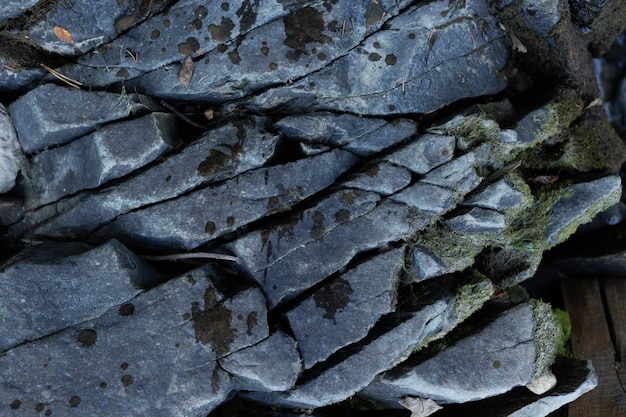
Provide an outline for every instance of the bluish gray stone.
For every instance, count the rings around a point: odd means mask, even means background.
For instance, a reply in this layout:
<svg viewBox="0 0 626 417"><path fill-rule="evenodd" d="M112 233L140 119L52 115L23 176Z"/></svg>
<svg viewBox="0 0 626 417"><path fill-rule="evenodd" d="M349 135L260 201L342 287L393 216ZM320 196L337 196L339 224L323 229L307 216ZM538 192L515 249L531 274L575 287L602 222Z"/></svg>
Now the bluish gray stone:
<svg viewBox="0 0 626 417"><path fill-rule="evenodd" d="M104 123L124 118L140 111L144 111L153 106L149 99L136 94L120 94L104 92L91 92L49 84L45 84L30 91L9 105L9 112L13 120L23 150L27 153L33 153L44 149L49 146L65 144L74 139L89 133Z"/></svg>
<svg viewBox="0 0 626 417"><path fill-rule="evenodd" d="M64 196L81 191L98 187L113 179L121 177L138 169L174 148L178 142L175 116L167 113L152 113L141 118L106 126L89 135L85 136L66 145L39 153L32 158L29 175L30 179L26 193L28 206L35 207L57 200Z"/></svg>
<svg viewBox="0 0 626 417"><path fill-rule="evenodd" d="M411 250L411 263L413 274L411 281L419 282L452 272L451 268L447 266L445 262L434 254L427 248L422 246L416 245Z"/></svg>
<svg viewBox="0 0 626 417"><path fill-rule="evenodd" d="M444 188L439 186L421 182L417 183L391 196L390 199L396 202L403 203L410 207L426 212L440 215L448 211L454 207L456 198L453 191L448 188Z"/></svg>
<svg viewBox="0 0 626 417"><path fill-rule="evenodd" d="M589 182L576 184L566 188L562 198L553 205L553 213L546 231L546 238L549 244L554 245L563 241L573 233L577 227L584 223L590 222L595 214L619 202L622 190L619 176L608 176Z"/></svg>
<svg viewBox="0 0 626 417"><path fill-rule="evenodd" d="M96 248L83 244L46 244L32 248L4 266L0 274L3 295L0 299L0 353L26 341L34 340L76 324L98 317L114 306L120 304L142 292L142 287L158 282L160 276L119 242L112 240Z"/></svg>
<svg viewBox="0 0 626 417"><path fill-rule="evenodd" d="M521 203L523 198L522 193L509 185L505 179L502 179L492 184L488 185L486 188L470 198L464 201L462 204L472 206L503 212L507 209L515 207L517 204Z"/></svg>
<svg viewBox="0 0 626 417"><path fill-rule="evenodd" d="M270 214L288 210L292 205L321 191L333 184L340 175L356 162L356 158L348 152L337 150L282 165L268 167L246 172L221 184L196 191L192 194L123 215L97 232L97 236L102 237L121 235L125 238L140 242L149 242L150 245L191 249ZM311 176L313 169L317 173Z"/></svg>
<svg viewBox="0 0 626 417"><path fill-rule="evenodd" d="M496 317L487 326L477 330L467 337L458 341L433 357L417 364L409 361L377 377L361 394L377 401L387 407L400 408L399 400L407 396L429 398L440 404L469 402L502 394L518 386L523 386L534 380L536 345L534 332L536 325L533 309L533 302L527 302L510 309Z"/></svg>
<svg viewBox="0 0 626 417"><path fill-rule="evenodd" d="M266 339L254 345L237 351L219 359L219 363L222 368L234 376L235 390L257 391L282 391L293 387L302 370L301 359L297 349L297 345L294 339L282 332L277 331Z"/></svg>
<svg viewBox="0 0 626 417"><path fill-rule="evenodd" d="M503 230L506 226L505 216L497 211L476 207L473 208L467 213L450 218L446 222L452 229L464 233L496 233Z"/></svg>
<svg viewBox="0 0 626 417"><path fill-rule="evenodd" d="M23 158L22 153L13 124L7 113L6 108L0 103L0 194L10 191L15 185L15 181L19 170L23 168Z"/></svg>
<svg viewBox="0 0 626 417"><path fill-rule="evenodd" d="M491 147L488 143L484 143L474 150L452 160L451 161L432 170L425 175L421 182L451 189L457 193L460 192L464 194L469 192L479 185L483 178L477 172L475 168L488 161L482 158L483 154L488 153Z"/></svg>
<svg viewBox="0 0 626 417"><path fill-rule="evenodd" d="M396 304L396 294L400 271L403 265L403 249L395 249L373 257L328 282L286 314L290 327L294 333L304 362L304 369L311 368L314 364L325 360L336 351L365 337L382 315L393 312Z"/></svg>
<svg viewBox="0 0 626 417"><path fill-rule="evenodd" d="M342 187L349 188L355 188L367 191L372 191L387 196L393 194L409 185L411 181L412 177L410 172L404 168L395 166L389 163L383 162L371 166L364 171L353 176L342 184Z"/></svg>
<svg viewBox="0 0 626 417"><path fill-rule="evenodd" d="M390 122L376 118L369 118L348 114L338 114L323 112L318 112L310 114L288 116L275 123L276 128L284 135L297 140L303 143L325 145L342 148L362 157L371 156L405 140L417 132L415 123L406 119L395 119Z"/></svg>
<svg viewBox="0 0 626 417"><path fill-rule="evenodd" d="M83 195L58 201L54 210L45 207L26 216L22 223L11 228L16 235L24 234L36 227L35 235L57 237L69 234L84 238L99 227L132 210L164 200L171 199L201 186L232 178L243 172L263 165L274 153L278 137L263 130L266 119L257 117L235 119L223 125L210 130L178 153L170 156L165 160L138 175L92 194Z"/></svg>
<svg viewBox="0 0 626 417"><path fill-rule="evenodd" d="M405 167L418 174L425 174L436 167L451 160L454 156L455 144L456 140L453 136L443 135L437 135L428 133L421 136L414 141L398 150L385 157L386 161Z"/></svg>
<svg viewBox="0 0 626 417"><path fill-rule="evenodd" d="M39 0L5 0L0 6L0 22L5 20L23 13L23 12L37 4Z"/></svg>

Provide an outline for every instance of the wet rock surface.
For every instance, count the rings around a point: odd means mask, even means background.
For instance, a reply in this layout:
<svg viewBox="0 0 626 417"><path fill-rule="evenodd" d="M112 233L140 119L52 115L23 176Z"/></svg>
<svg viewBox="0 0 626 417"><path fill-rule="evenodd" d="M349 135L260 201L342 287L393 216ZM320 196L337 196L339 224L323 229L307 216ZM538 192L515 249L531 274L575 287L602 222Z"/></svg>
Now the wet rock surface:
<svg viewBox="0 0 626 417"><path fill-rule="evenodd" d="M0 317L0 414L123 415L189 416L224 415L220 405L234 403L275 415L293 415L293 410L358 406L393 408L420 403L443 405L438 415L472 415L486 405L493 416L544 416L596 386L593 367L581 360L555 358L561 331L549 305L517 295L517 285L533 275L545 251L562 242L601 211L618 203L623 188L616 171L626 158L626 148L603 115L591 57L606 49L601 36L615 35L624 7L613 2L446 1L301 2L105 1L96 5L67 0L1 5L0 88L6 95L0 117L0 227L2 231ZM553 374L558 384L538 395L526 388ZM611 120L622 117L616 104Z"/></svg>

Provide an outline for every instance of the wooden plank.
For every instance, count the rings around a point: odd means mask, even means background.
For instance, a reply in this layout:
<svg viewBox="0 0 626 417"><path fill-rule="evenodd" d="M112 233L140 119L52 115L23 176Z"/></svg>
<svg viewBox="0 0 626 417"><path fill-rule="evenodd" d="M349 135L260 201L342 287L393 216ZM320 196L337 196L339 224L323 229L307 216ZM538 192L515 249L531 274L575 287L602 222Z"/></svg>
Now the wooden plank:
<svg viewBox="0 0 626 417"><path fill-rule="evenodd" d="M626 415L623 407L626 403L626 399L616 372L616 364L614 358L614 349L604 308L600 285L598 279L574 279L562 281L562 289L566 308L570 315L572 323L572 335L571 339L572 351L575 357L583 359L591 359L600 383L597 388L569 405L569 417L618 417Z"/></svg>

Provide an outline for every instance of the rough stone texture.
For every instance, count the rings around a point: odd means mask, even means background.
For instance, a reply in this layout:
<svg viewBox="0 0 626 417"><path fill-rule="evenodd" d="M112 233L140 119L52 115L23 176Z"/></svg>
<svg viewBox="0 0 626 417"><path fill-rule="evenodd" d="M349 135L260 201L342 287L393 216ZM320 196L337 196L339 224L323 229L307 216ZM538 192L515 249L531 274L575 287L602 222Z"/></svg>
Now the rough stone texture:
<svg viewBox="0 0 626 417"><path fill-rule="evenodd" d="M329 186L357 160L353 155L344 151L333 151L297 161L292 163L249 171L219 185L200 190L186 196L121 216L98 232L100 238L121 234L136 241L148 242L153 246L162 246L191 249L267 215L287 210L294 204L320 191ZM310 173L315 168L316 174L311 178Z"/></svg>
<svg viewBox="0 0 626 417"><path fill-rule="evenodd" d="M97 248L84 244L49 244L36 247L5 264L0 274L3 296L0 301L0 351L5 351L25 341L34 340L76 324L98 317L109 309L139 294L144 286L158 282L158 274L117 241L113 240Z"/></svg>
<svg viewBox="0 0 626 417"><path fill-rule="evenodd" d="M468 213L454 217L445 222L454 230L467 233L496 233L502 230L506 227L505 219L504 215L495 211L481 208L472 208Z"/></svg>
<svg viewBox="0 0 626 417"><path fill-rule="evenodd" d="M91 134L74 141L64 146L42 152L33 157L31 163L30 181L26 194L28 207L36 207L58 200L62 197L80 191L95 188L113 179L121 177L138 169L174 148L177 144L175 116L167 113L152 113L141 118L104 127Z"/></svg>
<svg viewBox="0 0 626 417"><path fill-rule="evenodd" d="M526 302L501 314L485 327L450 346L432 358L417 364L410 364L410 360L394 369L379 376L365 389L360 393L365 396L375 399L386 406L399 408L399 400L406 396L429 398L440 404L469 402L502 394L517 386L524 386L534 379L536 348L534 337L535 321L532 302Z"/></svg>
<svg viewBox="0 0 626 417"><path fill-rule="evenodd" d="M237 390L256 391L281 391L293 387L302 370L301 359L294 339L282 332L278 331L259 343L237 351L219 359L219 363L221 367L235 377L234 381Z"/></svg>
<svg viewBox="0 0 626 417"><path fill-rule="evenodd" d="M315 363L323 361L339 349L364 338L381 316L394 311L396 303L396 294L403 254L402 249L394 249L386 253L376 256L331 280L305 300L301 301L298 306L286 313L289 324L298 342L299 349L302 355L305 369L311 368Z"/></svg>
<svg viewBox="0 0 626 417"><path fill-rule="evenodd" d="M488 186L482 191L466 200L462 203L463 205L474 206L497 211L502 212L507 209L512 208L521 203L523 197L521 192L510 186L504 178Z"/></svg>
<svg viewBox="0 0 626 417"><path fill-rule="evenodd" d="M35 5L39 0L5 0L0 7L0 21L2 21L18 15L22 13L29 8Z"/></svg>
<svg viewBox="0 0 626 417"><path fill-rule="evenodd" d="M15 186L15 182L19 169L22 167L21 150L13 124L7 113L6 108L0 103L0 194L8 192Z"/></svg>
<svg viewBox="0 0 626 417"><path fill-rule="evenodd" d="M114 120L124 118L139 111L148 109L145 103L150 103L150 99L136 94L120 94L101 92L89 92L66 87L57 86L53 84L45 84L32 90L12 103L8 108L16 129L23 150L28 153L33 153L41 150L49 146L65 144L76 138L89 133L102 124Z"/></svg>
<svg viewBox="0 0 626 417"><path fill-rule="evenodd" d="M354 188L366 191L372 191L384 196L393 194L409 185L412 179L411 173L404 168L395 166L389 163L381 162L370 167L363 173L357 174L342 184L344 188Z"/></svg>
<svg viewBox="0 0 626 417"><path fill-rule="evenodd" d="M419 139L396 151L387 156L386 160L392 163L406 168L418 174L424 174L428 172L432 169L452 159L455 148L455 140L454 136L438 135L428 133L419 137Z"/></svg>
<svg viewBox="0 0 626 417"><path fill-rule="evenodd" d="M227 398L233 386L229 375L220 369L214 358L255 343L268 335L265 320L265 304L261 295L255 296L248 291L232 301L224 300L211 281L217 273L208 266L193 271L153 289L111 309L93 320L80 323L45 338L16 347L0 357L0 402L6 405L19 400L20 407L12 411L14 415L32 415L40 406L57 414L69 416L99 415L104 409L116 415L140 414L159 416L204 416ZM212 326L217 319L220 325Z"/></svg>
<svg viewBox="0 0 626 417"><path fill-rule="evenodd" d="M552 216L546 232L546 239L552 244L556 244L563 241L577 229L581 224L589 222L593 217L589 213L595 214L612 205L618 201L622 191L620 178L617 176L609 176L594 181L572 185L566 189L561 199L555 203Z"/></svg>

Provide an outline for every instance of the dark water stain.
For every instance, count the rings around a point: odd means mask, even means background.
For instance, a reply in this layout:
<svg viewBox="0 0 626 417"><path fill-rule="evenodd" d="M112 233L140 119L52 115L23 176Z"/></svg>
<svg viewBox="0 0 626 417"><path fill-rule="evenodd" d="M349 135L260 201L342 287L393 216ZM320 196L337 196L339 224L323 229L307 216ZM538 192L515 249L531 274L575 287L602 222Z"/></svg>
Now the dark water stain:
<svg viewBox="0 0 626 417"><path fill-rule="evenodd" d="M232 31L235 26L234 22L230 19L223 16L219 25L211 24L208 27L209 30L213 38L216 42L225 42L230 40Z"/></svg>
<svg viewBox="0 0 626 417"><path fill-rule="evenodd" d="M69 399L68 403L70 407L75 408L79 406L81 402L81 398L77 396L74 396Z"/></svg>
<svg viewBox="0 0 626 417"><path fill-rule="evenodd" d="M121 316L129 316L134 314L135 308L133 304L131 303L125 303L120 306L118 310L118 314Z"/></svg>
<svg viewBox="0 0 626 417"><path fill-rule="evenodd" d="M260 0L245 0L237 10L236 13L240 18L240 30L243 32L248 31L256 23L257 15L257 11L259 6Z"/></svg>
<svg viewBox="0 0 626 417"><path fill-rule="evenodd" d="M370 53L368 57L369 60L375 62L380 60L381 59L381 55L380 54L373 52L375 53Z"/></svg>
<svg viewBox="0 0 626 417"><path fill-rule="evenodd" d="M317 307L324 309L326 311L323 317L334 321L336 312L345 308L348 304L350 300L349 295L353 293L353 290L348 281L338 278L332 282L324 286L314 294L314 299Z"/></svg>
<svg viewBox="0 0 626 417"><path fill-rule="evenodd" d="M198 50L200 49L200 44L196 37L190 37L183 43L178 44L178 50L181 54L186 56L190 56Z"/></svg>
<svg viewBox="0 0 626 417"><path fill-rule="evenodd" d="M200 6L196 8L194 12L195 17L199 19L202 19L207 16L208 12L208 11L205 6Z"/></svg>
<svg viewBox="0 0 626 417"><path fill-rule="evenodd" d="M291 60L298 61L302 54L306 52L306 45L310 43L319 43L326 44L332 42L331 38L323 34L324 28L324 22L322 13L311 7L305 7L289 15L284 18L285 32L286 37L283 43L294 50L287 53L287 58Z"/></svg>
<svg viewBox="0 0 626 417"><path fill-rule="evenodd" d="M206 303L204 311L200 310L198 303L192 303L192 315L193 327L196 341L205 345L209 345L219 358L228 353L231 345L234 342L236 330L232 328L232 311L223 305L218 305L207 310Z"/></svg>
<svg viewBox="0 0 626 417"><path fill-rule="evenodd" d="M365 17L367 26L371 26L383 20L383 16L384 10L382 6L379 2L371 1L367 3Z"/></svg>
<svg viewBox="0 0 626 417"><path fill-rule="evenodd" d="M254 328L258 323L257 313L258 312L254 311L249 313L246 320L247 326L247 333L248 335L252 335L252 331Z"/></svg>
<svg viewBox="0 0 626 417"><path fill-rule="evenodd" d="M397 57L393 54L387 54L385 58L385 63L390 66L395 65L397 61Z"/></svg>
<svg viewBox="0 0 626 417"><path fill-rule="evenodd" d="M351 213L349 210L343 209L339 209L335 214L335 221L338 223L344 223L350 220L351 218Z"/></svg>
<svg viewBox="0 0 626 417"><path fill-rule="evenodd" d="M84 329L78 336L77 341L81 346L86 348L89 347L93 346L96 342L97 338L97 333L95 330L91 329Z"/></svg>
<svg viewBox="0 0 626 417"><path fill-rule="evenodd" d="M378 164L372 166L365 171L365 174L369 176L369 177L373 177L377 176L380 170L380 166Z"/></svg>
<svg viewBox="0 0 626 417"><path fill-rule="evenodd" d="M237 65L241 62L241 58L238 51L238 48L234 48L233 50L228 53L228 56L231 61L234 64L232 65Z"/></svg>
<svg viewBox="0 0 626 417"><path fill-rule="evenodd" d="M354 200L354 195L349 192L344 192L342 195L341 200L342 204L346 205L350 205L352 204Z"/></svg>
<svg viewBox="0 0 626 417"><path fill-rule="evenodd" d="M217 393L219 389L219 369L217 364L216 364L212 373L211 380L211 382L213 394Z"/></svg>
<svg viewBox="0 0 626 417"><path fill-rule="evenodd" d="M12 401L10 405L11 409L19 409L21 405L21 401L19 399L15 399L17 400Z"/></svg>
<svg viewBox="0 0 626 417"><path fill-rule="evenodd" d="M122 376L121 381L124 387L131 385L134 381L134 378L130 375L128 374L126 374Z"/></svg>
<svg viewBox="0 0 626 417"><path fill-rule="evenodd" d="M45 406L43 403L38 403L35 408L35 411L39 413L40 413L44 410Z"/></svg>
<svg viewBox="0 0 626 417"><path fill-rule="evenodd" d="M187 274L187 281L193 285L194 285L198 282L194 279L193 275L189 274L188 276Z"/></svg>
<svg viewBox="0 0 626 417"><path fill-rule="evenodd" d="M223 167L227 165L230 160L231 162L232 156L225 153L219 150L215 149L211 149L210 153L198 166L197 171L200 176L208 176L215 173L218 169Z"/></svg>
<svg viewBox="0 0 626 417"><path fill-rule="evenodd" d="M210 221L205 224L205 232L212 235L213 234L214 234L216 230L216 226L214 222Z"/></svg>
<svg viewBox="0 0 626 417"><path fill-rule="evenodd" d="M321 225L317 224L311 228L310 233L310 237L315 240L320 240L324 237L325 231L325 227Z"/></svg>

